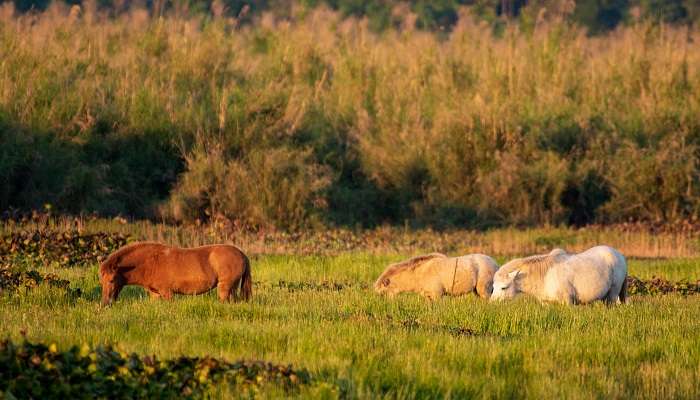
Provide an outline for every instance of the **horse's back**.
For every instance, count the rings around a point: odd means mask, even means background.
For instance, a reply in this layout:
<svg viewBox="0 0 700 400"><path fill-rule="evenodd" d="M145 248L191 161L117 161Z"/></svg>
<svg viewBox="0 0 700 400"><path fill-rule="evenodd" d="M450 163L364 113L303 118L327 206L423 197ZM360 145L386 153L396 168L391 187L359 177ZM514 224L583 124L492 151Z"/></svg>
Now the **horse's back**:
<svg viewBox="0 0 700 400"><path fill-rule="evenodd" d="M498 269L498 265L493 258L483 254L471 254L462 256L449 258L442 261L446 266L452 265L453 267L455 262L457 262L460 268L468 268L472 269L477 273L487 272L493 274Z"/></svg>
<svg viewBox="0 0 700 400"><path fill-rule="evenodd" d="M247 257L238 247L231 245L211 245L202 247L199 249L205 249L207 254L207 262L219 275L226 274L239 274L247 267L248 261Z"/></svg>
<svg viewBox="0 0 700 400"><path fill-rule="evenodd" d="M471 255L479 268L480 273L487 273L491 275L495 274L499 268L498 263L491 257L487 255L481 254L474 254Z"/></svg>
<svg viewBox="0 0 700 400"><path fill-rule="evenodd" d="M591 248L579 254L576 256L588 258L592 260L599 260L612 267L626 267L626 261L624 257L620 252L613 248L609 246L603 245L599 245Z"/></svg>
<svg viewBox="0 0 700 400"><path fill-rule="evenodd" d="M610 270L614 278L614 281L617 282L626 277L627 273L627 265L625 257L617 250L609 246L602 245L594 247L578 255L578 256L589 260L589 264L597 268Z"/></svg>
<svg viewBox="0 0 700 400"><path fill-rule="evenodd" d="M168 247L160 250L160 263L159 267L166 272L175 273L180 276L186 276L192 279L203 279L214 282L226 277L239 274L247 263L247 259L243 252L235 246L227 245L207 245L192 248Z"/></svg>

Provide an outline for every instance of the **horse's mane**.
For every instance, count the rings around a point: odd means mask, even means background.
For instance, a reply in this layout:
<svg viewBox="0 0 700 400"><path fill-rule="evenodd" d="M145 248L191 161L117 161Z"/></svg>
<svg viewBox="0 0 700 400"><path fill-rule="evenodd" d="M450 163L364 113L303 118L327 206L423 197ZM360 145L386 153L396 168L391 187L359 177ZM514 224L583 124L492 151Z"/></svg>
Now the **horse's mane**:
<svg viewBox="0 0 700 400"><path fill-rule="evenodd" d="M407 260L392 264L389 265L379 278L382 279L396 274L407 270L415 270L419 266L429 260L436 258L446 258L447 256L441 253L432 253L428 254L416 256Z"/></svg>
<svg viewBox="0 0 700 400"><path fill-rule="evenodd" d="M531 278L541 278L543 279L548 270L552 268L557 262L561 261L561 257L567 255L567 253L561 249L553 249L550 253L542 255L535 255L523 258L513 260L502 266L498 272L501 274L506 274L516 270L519 270L526 273Z"/></svg>
<svg viewBox="0 0 700 400"><path fill-rule="evenodd" d="M102 268L109 268L113 266L119 262L125 255L133 251L143 247L155 245L159 246L163 246L163 244L155 242L145 241L147 242L136 242L125 245L109 255L106 260L102 264Z"/></svg>

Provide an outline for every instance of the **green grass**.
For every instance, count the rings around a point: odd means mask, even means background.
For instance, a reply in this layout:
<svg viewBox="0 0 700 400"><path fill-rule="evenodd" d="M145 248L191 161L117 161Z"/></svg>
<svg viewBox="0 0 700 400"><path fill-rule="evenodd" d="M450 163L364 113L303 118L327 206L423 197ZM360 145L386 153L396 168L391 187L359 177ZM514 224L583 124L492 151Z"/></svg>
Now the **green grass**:
<svg viewBox="0 0 700 400"><path fill-rule="evenodd" d="M503 304L490 304L475 297L447 298L431 303L411 294L390 300L374 295L368 287L386 264L401 257L361 254L334 256L259 256L253 258L254 294L252 302L240 304L220 304L213 293L197 297L178 297L171 302L150 300L140 288L128 287L112 308L100 308L97 267L55 270L85 292L82 298L72 302L52 289L41 288L25 295L0 298L0 335L19 340L22 328L30 339L58 343L62 349L74 344L115 342L119 349L167 357L185 355L209 355L230 359L262 359L307 368L315 377L331 386L304 390L296 394L301 397L340 396L355 398L698 398L700 374L700 297L692 296L633 297L629 305L609 307L600 304L575 307L542 304L526 298ZM645 277L656 275L671 279L700 279L700 260L630 260L630 274ZM297 290L292 286L273 285L280 281L317 283L330 280L348 285L343 290ZM475 335L453 335L454 328L471 328ZM272 387L259 393L264 396L282 396ZM226 391L211 393L215 397L234 394Z"/></svg>
<svg viewBox="0 0 700 400"><path fill-rule="evenodd" d="M673 281L678 280L700 280L700 260L696 259L651 260L640 259L638 260L628 260L629 270L629 274L644 279L648 279L657 276Z"/></svg>

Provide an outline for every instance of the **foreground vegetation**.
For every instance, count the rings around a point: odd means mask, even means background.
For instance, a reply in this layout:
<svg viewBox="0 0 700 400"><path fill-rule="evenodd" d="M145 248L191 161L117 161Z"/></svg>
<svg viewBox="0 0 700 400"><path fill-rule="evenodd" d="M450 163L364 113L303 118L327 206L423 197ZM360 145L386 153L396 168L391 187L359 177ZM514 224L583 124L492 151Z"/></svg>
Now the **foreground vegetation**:
<svg viewBox="0 0 700 400"><path fill-rule="evenodd" d="M42 208L46 202L58 210L162 217L179 221L225 220L242 227L292 229L312 225L372 226L384 222L413 225L485 227L502 224L575 224L637 220L670 223L700 218L700 54L696 29L639 22L602 37L588 37L583 30L552 18L528 30L509 25L500 37L466 11L449 33L435 34L400 26L374 34L365 23L322 8L281 18L267 14L241 26L228 17L171 15L156 19L137 7L112 18L86 5L83 9L54 6L43 13L15 15L5 2L0 24L0 210Z"/></svg>
<svg viewBox="0 0 700 400"><path fill-rule="evenodd" d="M164 390L159 377L171 379L170 368L184 386L178 395L225 397L235 396L341 398L651 398L697 398L700 394L700 337L697 333L700 316L700 296L683 289L670 294L662 294L663 286L638 286L628 305L609 307L599 304L573 307L545 304L526 298L496 305L471 296L428 302L416 295L406 295L387 300L372 293L371 284L387 264L410 254L386 247L368 252L357 246L353 251L327 251L306 255L252 253L254 296L250 303L220 304L213 292L202 296L178 296L172 301L153 301L141 288L127 287L112 308L99 307L100 292L96 258L71 264L52 261L57 252L47 252L42 260L31 255L40 246L27 246L25 250L6 255L18 269L31 267L71 283L72 295L63 288L38 283L27 290L4 291L0 296L0 336L13 341L0 345L0 356L18 360L14 368L27 376L49 377L59 372L42 368L59 360L62 371L93 390L109 390L110 379L130 390ZM655 275L670 281L700 282L700 261L692 259L629 259L630 273L648 284ZM84 231L103 226L119 227L132 236L143 236L148 225L125 224L97 220L85 223ZM233 369L200 382L191 379L202 372L201 359L180 357L200 357ZM94 376L82 367L82 352L108 357ZM92 242L80 243L81 236L67 246L68 255L81 246L91 248ZM225 364L240 359L263 360L273 364ZM153 376L146 370L156 358L163 369ZM205 230L179 240L208 240ZM109 243L108 236L91 232L94 243ZM4 235L30 228L4 225ZM8 350L23 347L37 359ZM0 384L17 386L29 382L12 379ZM35 261L21 263L22 254ZM115 352L100 346L113 343ZM255 366L268 365L271 369L255 370ZM44 237L65 237L52 232ZM499 263L509 258L496 254ZM294 365L280 370L274 365ZM62 362L70 358L74 368Z"/></svg>
<svg viewBox="0 0 700 400"><path fill-rule="evenodd" d="M121 353L109 346L74 346L66 351L59 351L55 343L49 345L35 344L25 340L19 344L6 340L0 342L0 394L8 398L61 398L65 396L72 398L108 398L112 399L155 398L177 398L202 397L203 390L214 385L234 385L239 392L247 393L263 385L272 383L280 389L289 390L299 385L309 383L306 371L295 371L290 367L261 362L242 361L231 363L208 357L199 358L184 357L168 360L159 360L153 356L140 357L136 354Z"/></svg>
<svg viewBox="0 0 700 400"><path fill-rule="evenodd" d="M654 398L697 398L700 375L700 344L695 321L700 317L700 302L697 296L634 296L630 305L615 307L598 306L574 307L543 305L528 299L502 304L489 304L473 296L444 299L431 304L411 294L388 301L373 294L366 287L392 257L350 255L333 257L266 256L254 260L256 286L253 301L245 304L219 304L214 295L178 298L171 302L150 301L142 290L130 287L112 308L100 308L96 268L60 270L86 294L75 301L50 288L36 290L19 297L4 297L0 303L0 324L3 335L20 341L22 329L30 339L58 343L62 350L74 345L116 343L118 350L169 358L181 355L222 357L229 360L260 359L303 367L315 378L327 383L325 394L346 397L460 397L593 398L597 397ZM280 282L345 282L343 289L273 285ZM681 270L684 276L700 277L700 264L694 261ZM645 269L646 263L632 262L632 274ZM652 273L663 276L664 268L659 266Z"/></svg>

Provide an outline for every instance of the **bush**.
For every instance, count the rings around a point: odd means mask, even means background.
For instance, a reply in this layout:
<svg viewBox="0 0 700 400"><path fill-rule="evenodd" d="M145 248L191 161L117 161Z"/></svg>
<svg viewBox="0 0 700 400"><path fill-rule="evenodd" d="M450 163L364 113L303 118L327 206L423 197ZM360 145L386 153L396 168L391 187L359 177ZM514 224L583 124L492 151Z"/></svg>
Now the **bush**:
<svg viewBox="0 0 700 400"><path fill-rule="evenodd" d="M602 211L610 220L629 218L665 223L680 220L688 216L696 216L700 210L700 183L698 151L696 145L684 143L683 139L669 138L661 141L655 148L640 148L632 144L628 144L619 149L611 162L606 175L612 189L611 199L602 207Z"/></svg>
<svg viewBox="0 0 700 400"><path fill-rule="evenodd" d="M187 157L187 169L174 189L170 200L163 208L164 215L178 221L206 220L223 217L237 222L243 227L254 228L275 226L290 229L299 228L312 222L326 206L322 194L329 182L326 169L310 160L310 152L280 148L265 150L254 150L242 160L228 159L216 148L208 151L197 149Z"/></svg>

